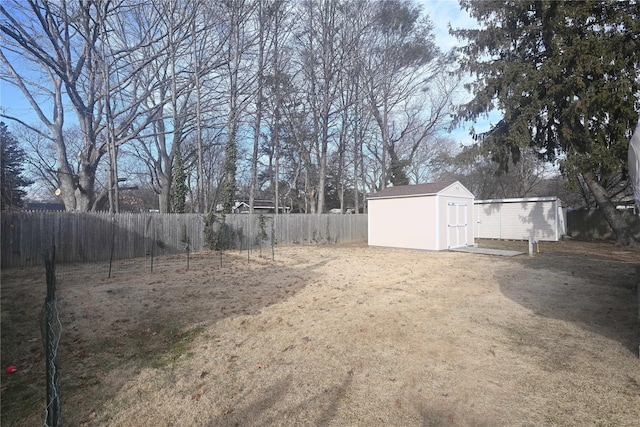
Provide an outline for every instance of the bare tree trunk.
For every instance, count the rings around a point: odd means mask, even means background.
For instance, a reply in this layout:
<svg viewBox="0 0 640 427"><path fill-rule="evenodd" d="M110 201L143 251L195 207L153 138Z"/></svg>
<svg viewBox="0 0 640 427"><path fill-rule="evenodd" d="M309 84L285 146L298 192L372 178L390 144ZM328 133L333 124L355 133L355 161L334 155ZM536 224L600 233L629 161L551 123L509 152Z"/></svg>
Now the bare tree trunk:
<svg viewBox="0 0 640 427"><path fill-rule="evenodd" d="M277 113L274 120L275 137L274 154L274 188L275 192L274 196L275 200L275 212L276 216L279 212L280 196L279 188L280 164L279 158L280 154L280 143L278 133L278 124L279 118ZM276 112L278 111L276 106Z"/></svg>
<svg viewBox="0 0 640 427"><path fill-rule="evenodd" d="M359 167L362 161L361 156L363 140L361 133L363 126L361 114L360 85L360 78L359 74L356 74L355 87L355 98L356 102L354 108L354 134L353 157L354 161L353 170L354 202L355 213L360 213L359 192Z"/></svg>
<svg viewBox="0 0 640 427"><path fill-rule="evenodd" d="M170 213L170 204L171 200L170 193L171 188L170 185L170 181L166 179L162 179L164 185L161 188L159 196L158 194L159 202L159 211L162 213Z"/></svg>
<svg viewBox="0 0 640 427"><path fill-rule="evenodd" d="M279 215L280 194L279 190L280 162L280 109L282 101L281 92L281 80L279 58L279 37L278 33L279 27L279 19L280 13L276 12L274 24L274 33L273 72L275 79L275 97L274 120L273 132L274 142L274 150L275 166L274 170L275 210L275 214Z"/></svg>
<svg viewBox="0 0 640 427"><path fill-rule="evenodd" d="M300 143L301 156L301 160L305 163L304 172L304 183L305 205L305 213L309 213L313 214L316 213L315 208L316 208L315 201L315 188L313 187L311 182L310 171L312 167L311 160L311 147L305 147Z"/></svg>
<svg viewBox="0 0 640 427"><path fill-rule="evenodd" d="M348 108L344 108L341 126L338 149L338 160L337 183L339 193L340 209L341 213L345 214L345 204L344 200L345 188L345 154L348 126Z"/></svg>
<svg viewBox="0 0 640 427"><path fill-rule="evenodd" d="M608 196L605 190L596 179L591 172L582 175L584 180L604 214L607 221L616 235L616 245L631 246L636 246L638 242L633 235L620 213L615 207Z"/></svg>
<svg viewBox="0 0 640 427"><path fill-rule="evenodd" d="M231 22L230 21L229 56L229 110L227 124L227 141L225 147L225 158L224 179L222 199L223 208L225 213L231 213L235 198L237 185L236 181L237 163L237 144L236 137L238 122L238 78L240 62L240 32L242 8L244 5L244 1L234 0L228 3Z"/></svg>
<svg viewBox="0 0 640 427"><path fill-rule="evenodd" d="M309 147L305 154L307 154L307 166L305 176L305 204L307 204L309 209L306 213L315 214L317 210L316 199L317 192L311 181L309 174L312 167L312 157L311 153L312 147ZM313 148L319 152L320 118L319 110L313 106L319 101L316 99L309 99L312 106L313 124L312 128ZM313 12L314 2L308 2L308 20L309 52L315 56L315 35L312 30L315 26L313 19ZM308 71L310 75L310 92L314 98L317 92L316 87L316 78L315 68Z"/></svg>
<svg viewBox="0 0 640 427"><path fill-rule="evenodd" d="M258 60L256 104L256 113L254 126L253 145L253 149L251 159L251 173L249 193L249 209L250 213L254 213L254 206L257 183L257 168L259 148L260 131L262 119L262 110L264 79L264 58L265 54L264 35L264 15L263 4L264 0L258 0L258 19L259 23L258 34Z"/></svg>
<svg viewBox="0 0 640 427"><path fill-rule="evenodd" d="M207 199L205 191L204 178L204 160L202 134L202 108L201 103L202 99L202 95L200 79L200 60L198 54L198 43L196 27L197 20L194 15L191 24L191 28L193 52L193 62L195 78L196 102L196 135L197 157L197 178L196 209L198 213L206 212L208 207ZM196 7L200 7L197 3Z"/></svg>
<svg viewBox="0 0 640 427"><path fill-rule="evenodd" d="M158 194L159 200L159 211L162 213L170 213L170 197L173 178L172 170L173 156L173 151L169 152L167 150L166 131L164 121L160 113L159 118L155 124L157 149L159 158L155 162L155 172L157 176L160 193Z"/></svg>
<svg viewBox="0 0 640 427"><path fill-rule="evenodd" d="M331 110L337 85L339 67L334 56L335 42L334 38L337 31L337 2L333 1L329 1L321 5L321 10L322 26L321 30L322 46L322 86L320 112L321 136L318 166L317 213L324 213L326 208L325 197L327 164L329 137L329 129L331 117Z"/></svg>
<svg viewBox="0 0 640 427"><path fill-rule="evenodd" d="M364 159L364 152L362 144L363 142L361 138L359 145L359 152L361 172L360 175L362 179L363 189L363 213L367 214L368 210L368 206L366 200L366 187L367 189L366 182L365 170Z"/></svg>
<svg viewBox="0 0 640 427"><path fill-rule="evenodd" d="M106 130L105 134L108 152L108 156L109 172L108 176L109 184L108 194L109 198L109 213L119 213L119 197L118 188L119 182L117 168L117 153L115 143L115 128L113 120L112 101L110 97L106 97L104 101L105 107ZM106 38L107 33L106 20L102 22L104 27L101 33L102 43L101 49L103 70L103 76L105 88L105 93L110 94L111 90L108 58L106 50L108 45Z"/></svg>

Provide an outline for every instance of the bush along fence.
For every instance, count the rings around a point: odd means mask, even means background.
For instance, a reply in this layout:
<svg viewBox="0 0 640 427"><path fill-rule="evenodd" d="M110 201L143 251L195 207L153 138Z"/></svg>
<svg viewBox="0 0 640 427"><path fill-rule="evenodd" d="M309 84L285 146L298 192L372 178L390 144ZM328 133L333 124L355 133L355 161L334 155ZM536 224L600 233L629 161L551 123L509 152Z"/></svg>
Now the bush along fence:
<svg viewBox="0 0 640 427"><path fill-rule="evenodd" d="M1 222L1 264L3 268L36 265L42 264L42 253L54 243L56 247L56 260L60 263L100 261L182 253L186 251L247 249L266 251L278 246L330 244L367 241L367 216L362 214L350 215L323 214L319 215L289 214L273 215L255 214L251 215L243 214L187 214L129 213L111 214L103 212L96 213L49 212L32 211L28 212L3 212Z"/></svg>

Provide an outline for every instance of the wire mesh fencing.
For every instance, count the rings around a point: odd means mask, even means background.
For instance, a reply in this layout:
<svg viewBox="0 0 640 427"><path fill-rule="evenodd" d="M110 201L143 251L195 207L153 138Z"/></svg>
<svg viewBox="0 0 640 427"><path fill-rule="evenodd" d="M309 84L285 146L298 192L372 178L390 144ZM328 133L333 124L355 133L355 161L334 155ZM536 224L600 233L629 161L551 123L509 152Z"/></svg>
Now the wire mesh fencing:
<svg viewBox="0 0 640 427"><path fill-rule="evenodd" d="M55 246L43 254L46 272L46 283L47 293L40 317L41 330L45 354L46 372L46 394L45 427L58 427L62 425L60 390L59 377L57 367L57 358L62 326L59 316L56 299Z"/></svg>

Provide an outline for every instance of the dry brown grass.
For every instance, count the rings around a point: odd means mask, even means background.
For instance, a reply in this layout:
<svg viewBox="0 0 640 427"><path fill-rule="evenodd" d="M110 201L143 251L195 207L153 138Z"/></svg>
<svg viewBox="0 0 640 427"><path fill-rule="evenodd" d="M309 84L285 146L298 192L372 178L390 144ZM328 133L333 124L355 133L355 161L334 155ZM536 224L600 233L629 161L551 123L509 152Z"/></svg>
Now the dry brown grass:
<svg viewBox="0 0 640 427"><path fill-rule="evenodd" d="M638 307L633 286L634 263L640 262L640 250L623 249L605 244L563 242L542 244L540 255L509 258L446 252L435 253L347 246L277 248L275 261L233 253L226 254L221 267L216 254L200 253L192 257L189 272L184 257L176 256L159 259L150 275L148 259L117 262L112 279L107 279L106 264L59 265L58 304L63 325L60 365L65 425L153 426L280 425L464 425L576 425L633 426L640 420L640 380ZM2 270L2 367L15 363L21 371L11 376L2 373L2 426L30 426L43 424L44 366L37 317L44 299L44 272L39 268ZM526 242L486 242L482 245L526 250Z"/></svg>

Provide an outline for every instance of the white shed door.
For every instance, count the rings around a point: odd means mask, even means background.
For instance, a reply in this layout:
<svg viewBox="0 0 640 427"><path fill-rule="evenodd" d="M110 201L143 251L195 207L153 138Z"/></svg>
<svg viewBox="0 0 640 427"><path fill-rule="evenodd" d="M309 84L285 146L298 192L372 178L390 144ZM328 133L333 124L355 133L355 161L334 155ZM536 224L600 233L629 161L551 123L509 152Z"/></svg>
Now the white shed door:
<svg viewBox="0 0 640 427"><path fill-rule="evenodd" d="M453 248L467 246L467 204L459 202L448 202L447 211L447 248Z"/></svg>

